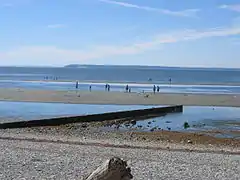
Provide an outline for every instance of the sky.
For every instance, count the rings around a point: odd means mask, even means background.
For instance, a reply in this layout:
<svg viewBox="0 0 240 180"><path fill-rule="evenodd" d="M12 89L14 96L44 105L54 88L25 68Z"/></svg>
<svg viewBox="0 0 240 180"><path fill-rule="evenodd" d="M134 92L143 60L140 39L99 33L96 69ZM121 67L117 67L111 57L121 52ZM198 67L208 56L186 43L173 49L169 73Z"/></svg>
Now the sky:
<svg viewBox="0 0 240 180"><path fill-rule="evenodd" d="M63 66L69 64L85 64L138 65L192 67L215 67L240 68L240 0L0 0L0 66Z"/></svg>

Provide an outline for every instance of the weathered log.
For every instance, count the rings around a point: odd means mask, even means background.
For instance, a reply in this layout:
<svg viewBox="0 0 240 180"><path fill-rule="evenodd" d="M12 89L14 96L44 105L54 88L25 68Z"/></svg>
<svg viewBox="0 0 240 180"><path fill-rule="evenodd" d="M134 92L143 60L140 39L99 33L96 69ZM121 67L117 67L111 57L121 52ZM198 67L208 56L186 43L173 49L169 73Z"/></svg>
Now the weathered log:
<svg viewBox="0 0 240 180"><path fill-rule="evenodd" d="M117 157L113 157L105 162L92 173L86 180L129 180L133 178L132 173L131 175L131 170L128 166L127 168L127 162Z"/></svg>

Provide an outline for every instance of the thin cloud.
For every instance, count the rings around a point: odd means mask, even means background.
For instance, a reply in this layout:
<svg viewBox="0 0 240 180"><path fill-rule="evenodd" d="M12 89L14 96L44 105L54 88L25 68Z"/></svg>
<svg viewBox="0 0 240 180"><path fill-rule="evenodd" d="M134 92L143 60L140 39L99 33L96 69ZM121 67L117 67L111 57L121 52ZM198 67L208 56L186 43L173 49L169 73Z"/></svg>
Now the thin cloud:
<svg viewBox="0 0 240 180"><path fill-rule="evenodd" d="M17 61L21 61L22 59L31 61L34 60L34 63L39 65L43 62L43 58L47 62L57 65L69 63L86 63L94 59L106 58L111 57L122 55L134 55L138 54L161 47L161 45L187 41L192 41L200 39L216 37L223 37L236 35L240 35L240 28L234 27L230 27L226 28L216 28L206 29L201 31L197 30L187 30L176 32L164 34L158 34L153 37L149 40L144 42L134 43L130 44L126 46L108 45L102 45L96 46L90 49L81 50L75 49L63 49L53 46L29 46L21 47L8 51L0 52L0 60L4 60L4 62Z"/></svg>
<svg viewBox="0 0 240 180"><path fill-rule="evenodd" d="M235 4L233 5L222 5L218 7L222 9L227 9L233 11L240 12L240 4Z"/></svg>
<svg viewBox="0 0 240 180"><path fill-rule="evenodd" d="M169 15L175 16L190 17L196 17L197 12L201 11L198 9L189 9L181 11L173 11L166 9L155 8L146 6L142 6L134 4L127 3L118 1L106 0L98 0L101 2L105 3L112 4L128 8L133 8L142 10L155 12L164 14Z"/></svg>
<svg viewBox="0 0 240 180"><path fill-rule="evenodd" d="M64 24L50 24L52 25L48 25L47 27L53 29L61 28L65 28L67 26Z"/></svg>

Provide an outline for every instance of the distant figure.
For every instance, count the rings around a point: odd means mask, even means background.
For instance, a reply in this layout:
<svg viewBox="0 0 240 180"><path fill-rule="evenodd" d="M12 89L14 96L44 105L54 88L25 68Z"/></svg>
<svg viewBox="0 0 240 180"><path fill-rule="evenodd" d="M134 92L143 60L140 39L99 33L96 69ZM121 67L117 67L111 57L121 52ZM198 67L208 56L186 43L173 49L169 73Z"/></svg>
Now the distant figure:
<svg viewBox="0 0 240 180"><path fill-rule="evenodd" d="M127 84L125 90L126 88L126 92L130 91L129 90L129 86Z"/></svg>
<svg viewBox="0 0 240 180"><path fill-rule="evenodd" d="M105 84L105 90L106 92L108 88L108 84Z"/></svg>
<svg viewBox="0 0 240 180"><path fill-rule="evenodd" d="M129 87L128 92L131 93L131 88L130 89Z"/></svg>
<svg viewBox="0 0 240 180"><path fill-rule="evenodd" d="M110 91L110 87L109 83L107 88L108 92Z"/></svg>
<svg viewBox="0 0 240 180"><path fill-rule="evenodd" d="M169 80L170 86L172 83L172 79L170 77Z"/></svg>
<svg viewBox="0 0 240 180"><path fill-rule="evenodd" d="M80 82L76 81L76 89L78 89L79 85L79 83Z"/></svg>
<svg viewBox="0 0 240 180"><path fill-rule="evenodd" d="M157 87L157 92L159 92L160 91L160 87L158 85Z"/></svg>
<svg viewBox="0 0 240 180"><path fill-rule="evenodd" d="M89 87L89 91L91 92L92 88L91 84Z"/></svg>
<svg viewBox="0 0 240 180"><path fill-rule="evenodd" d="M156 91L156 86L154 84L153 89L154 95Z"/></svg>

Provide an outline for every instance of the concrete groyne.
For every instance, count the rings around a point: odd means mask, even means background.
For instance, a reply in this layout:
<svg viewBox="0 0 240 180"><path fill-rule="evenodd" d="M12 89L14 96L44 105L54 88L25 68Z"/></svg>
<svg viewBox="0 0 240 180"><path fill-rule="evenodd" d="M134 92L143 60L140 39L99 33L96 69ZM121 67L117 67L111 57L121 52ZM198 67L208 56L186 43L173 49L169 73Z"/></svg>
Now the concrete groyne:
<svg viewBox="0 0 240 180"><path fill-rule="evenodd" d="M175 105L177 106L173 106L161 107L144 109L127 111L114 112L98 114L84 115L80 116L68 117L63 117L47 119L34 120L3 123L0 124L0 129L21 128L33 127L46 126L55 126L68 124L72 123L91 122L95 121L95 122L111 120L118 119L125 119L123 118L130 119L136 119L148 116L159 116L164 115L170 113L178 113L183 112L183 106L181 105Z"/></svg>

